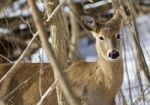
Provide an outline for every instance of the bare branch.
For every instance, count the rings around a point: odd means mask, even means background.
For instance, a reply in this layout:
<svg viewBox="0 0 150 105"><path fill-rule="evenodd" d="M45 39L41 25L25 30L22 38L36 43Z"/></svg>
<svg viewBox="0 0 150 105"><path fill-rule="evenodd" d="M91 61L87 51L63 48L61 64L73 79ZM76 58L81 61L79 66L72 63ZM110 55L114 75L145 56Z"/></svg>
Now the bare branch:
<svg viewBox="0 0 150 105"><path fill-rule="evenodd" d="M1 57L10 63L11 63L13 62L6 57L1 54L0 53L0 57Z"/></svg>
<svg viewBox="0 0 150 105"><path fill-rule="evenodd" d="M53 91L56 87L56 86L58 83L58 81L56 79L54 82L47 90L41 98L39 102L38 101L37 105L41 105L44 100L47 96L51 95Z"/></svg>

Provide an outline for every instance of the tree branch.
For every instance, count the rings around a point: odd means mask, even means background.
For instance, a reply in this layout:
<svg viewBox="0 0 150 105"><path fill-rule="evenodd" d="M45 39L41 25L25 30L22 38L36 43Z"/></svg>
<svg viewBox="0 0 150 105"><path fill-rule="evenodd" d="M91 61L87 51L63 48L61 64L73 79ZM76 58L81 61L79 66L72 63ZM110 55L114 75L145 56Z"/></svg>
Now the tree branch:
<svg viewBox="0 0 150 105"><path fill-rule="evenodd" d="M58 83L58 81L56 79L53 83L47 90L41 98L39 102L38 101L37 105L41 105L44 100L47 96L51 95L53 91L56 87L56 86Z"/></svg>

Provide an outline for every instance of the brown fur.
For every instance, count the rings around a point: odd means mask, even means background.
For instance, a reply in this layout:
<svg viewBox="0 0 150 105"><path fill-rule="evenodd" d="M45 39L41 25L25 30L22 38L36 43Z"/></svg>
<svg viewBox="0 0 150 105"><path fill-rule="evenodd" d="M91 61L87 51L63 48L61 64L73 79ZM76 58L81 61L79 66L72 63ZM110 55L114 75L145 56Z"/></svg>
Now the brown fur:
<svg viewBox="0 0 150 105"><path fill-rule="evenodd" d="M53 74L52 70L49 64L42 64L42 65L38 63L36 64L21 63L21 68L18 69L20 69L14 76L9 85L9 89L7 93L8 94L12 91L21 83L27 79L31 78L28 82L24 84L5 100L6 104L11 105L34 105L38 102L40 98L39 87L39 72L41 67L43 69L42 80L42 93L44 93L52 83L54 81ZM53 92L52 96L47 97L47 98L44 102L45 104L43 105L57 105L56 96L55 92ZM0 78L7 72L12 65L13 64L0 64Z"/></svg>
<svg viewBox="0 0 150 105"><path fill-rule="evenodd" d="M88 99L84 101L89 101L89 105L113 105L112 103L116 102L115 101L115 97L118 91L121 86L123 78L123 67L121 59L115 62L111 62L101 60L97 62L93 63L79 62L73 65L70 69L69 77L71 80L71 86L75 92L76 96L81 97L84 95L85 95L89 98ZM72 70L74 71L71 72L71 70ZM83 92L87 91L86 92L86 93Z"/></svg>

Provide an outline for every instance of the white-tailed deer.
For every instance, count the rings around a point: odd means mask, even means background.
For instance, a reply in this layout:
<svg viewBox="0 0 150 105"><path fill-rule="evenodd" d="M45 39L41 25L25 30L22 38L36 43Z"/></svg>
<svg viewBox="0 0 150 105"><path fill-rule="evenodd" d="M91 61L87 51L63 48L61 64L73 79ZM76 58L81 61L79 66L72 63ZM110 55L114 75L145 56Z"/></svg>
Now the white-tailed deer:
<svg viewBox="0 0 150 105"><path fill-rule="evenodd" d="M120 34L120 32L122 24L123 17L121 12L123 12L121 6L116 12L112 19L105 23L100 23L96 21L91 17L87 16L82 17L83 20L85 25L92 33L96 40L96 48L98 56L98 61L93 63L88 63L83 61L74 64L69 68L70 70L69 77L71 81L71 85L73 89L75 92L76 96L81 97L84 99L82 101L86 103L85 105L115 105L115 98L117 93L121 86L123 79L123 70L122 49L122 42Z"/></svg>
<svg viewBox="0 0 150 105"><path fill-rule="evenodd" d="M68 78L70 81L70 85L73 91L77 98L81 99L83 105L115 105L115 98L117 93L121 86L123 79L123 71L122 48L121 37L119 33L121 28L123 15L122 17L121 12L121 8L119 8L116 12L112 19L107 22L102 24L97 21L96 21L91 17L83 16L82 19L84 24L92 33L96 40L96 48L98 56L98 58L97 62L89 62L89 63L82 61L72 64L69 68L67 74ZM41 75L42 85L41 89L43 94L46 90L54 80L51 66L48 64L43 64L41 67L41 64L29 64L25 63L27 64L20 64L18 72L15 74L9 85L7 93L8 96L3 98L4 101L9 105L34 105L38 102L40 98L39 79L39 70L43 68L43 72ZM46 105L57 105L56 96L55 92L54 91L53 95L49 96L45 100L43 104ZM0 78L5 74L12 65L10 64L0 64ZM20 86L18 89L14 89L19 85ZM22 82L26 80L27 79L29 79L25 82ZM21 87L19 84L21 84L22 83Z"/></svg>

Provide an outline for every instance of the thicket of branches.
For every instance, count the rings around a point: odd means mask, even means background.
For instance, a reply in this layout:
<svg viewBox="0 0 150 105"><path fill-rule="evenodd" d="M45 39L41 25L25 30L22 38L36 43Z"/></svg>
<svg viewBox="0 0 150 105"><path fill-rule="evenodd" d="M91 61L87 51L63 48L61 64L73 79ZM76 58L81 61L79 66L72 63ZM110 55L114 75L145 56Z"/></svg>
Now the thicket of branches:
<svg viewBox="0 0 150 105"><path fill-rule="evenodd" d="M0 63L11 63L17 61L11 69L13 73L8 75L12 77L15 72L15 68L17 68L18 62L31 62L32 55L42 47L45 51L53 67L56 71L54 73L60 82L62 87L65 94L64 95L68 97L70 102L74 103L74 105L78 105L81 103L76 101L71 92L68 86L65 77L61 74L63 74L61 70L67 69L70 64L75 61L77 61L82 58L78 52L78 45L80 40L84 35L88 36L91 42L88 43L94 42L91 36L82 24L80 20L79 16L85 13L99 17L100 17L101 21L103 22L111 18L112 14L107 11L113 8L115 10L120 4L124 7L127 17L126 23L129 28L132 35L133 40L132 40L135 45L136 55L136 65L137 76L139 83L137 87L137 92L140 94L136 101L131 99L133 99L131 83L129 77L127 78L129 83L128 89L130 100L130 104L140 104L141 99L143 103L148 104L148 98L145 98L150 94L144 92L149 91L149 85L145 86L148 88L144 88L141 78L141 73L139 72L144 72L146 78L149 84L150 80L149 69L146 63L142 48L140 42L136 25L136 18L140 15L147 15L150 11L150 3L145 0L125 0L127 1L121 0L112 0L112 3L109 2L94 8L84 8L83 9L84 5L97 2L101 0L86 0L78 2L74 2L70 0L46 0L40 1L42 0L36 0L39 5L36 9L35 0L21 0L23 1L17 0L1 0L0 9ZM128 103L124 94L124 90L121 90L118 96L120 101L117 101L125 105ZM60 90L59 85L57 88L59 98L64 96ZM55 88L58 81L56 80L53 84L49 91L51 91ZM53 43L51 46L48 42L48 37L52 38ZM65 105L68 103L64 101L58 101L60 105ZM47 94L45 94L41 99L38 105L40 105ZM0 82L7 79L7 75L6 77L2 78ZM127 75L129 71L125 68ZM71 12L64 11L69 9ZM140 92L138 91L140 87ZM10 82L9 80L6 82ZM40 7L43 6L43 8Z"/></svg>

